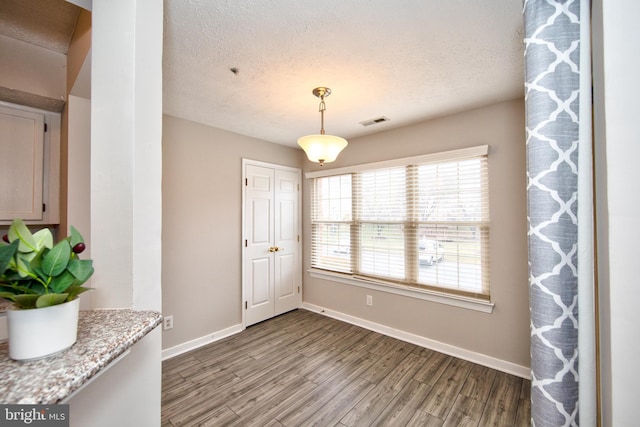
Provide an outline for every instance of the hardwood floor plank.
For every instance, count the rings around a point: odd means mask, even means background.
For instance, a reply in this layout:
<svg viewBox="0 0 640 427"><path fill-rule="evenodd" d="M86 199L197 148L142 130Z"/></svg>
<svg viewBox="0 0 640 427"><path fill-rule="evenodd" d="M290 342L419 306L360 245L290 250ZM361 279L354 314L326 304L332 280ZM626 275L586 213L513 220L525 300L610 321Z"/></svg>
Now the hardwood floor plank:
<svg viewBox="0 0 640 427"><path fill-rule="evenodd" d="M291 336L291 330L303 335L315 330L315 327L307 328L305 326L311 325L315 322L322 324L324 316L320 316L314 313L309 313L313 316L306 316L305 314L297 310L269 320L269 321L250 326L241 333L207 345L191 352L196 358L204 362L214 363L223 360L228 360L238 354L246 354L261 344L268 343L277 339L282 336Z"/></svg>
<svg viewBox="0 0 640 427"><path fill-rule="evenodd" d="M171 388L180 384L184 382L185 380L183 377L178 374L167 375L163 374L161 378L162 384L162 388L163 390Z"/></svg>
<svg viewBox="0 0 640 427"><path fill-rule="evenodd" d="M285 358L293 358L297 357L297 353L284 350L281 353L275 352L269 354L269 355L259 359L248 357L245 363L241 364L234 364L234 368L230 368L235 375L243 379L249 378L256 375L260 375L266 369L272 366Z"/></svg>
<svg viewBox="0 0 640 427"><path fill-rule="evenodd" d="M531 382L526 380L522 380L522 386L521 388L519 397L522 399L530 400L531 396Z"/></svg>
<svg viewBox="0 0 640 427"><path fill-rule="evenodd" d="M299 385L283 390L278 393L273 395L269 400L253 407L246 412L242 413L242 418L238 421L230 424L230 427L261 427L274 420L276 416L312 392L318 386L310 381L304 381ZM277 420L278 425L282 424Z"/></svg>
<svg viewBox="0 0 640 427"><path fill-rule="evenodd" d="M413 352L418 355L427 358L431 357L436 352L433 350L422 347L416 345L414 348Z"/></svg>
<svg viewBox="0 0 640 427"><path fill-rule="evenodd" d="M343 417L340 421L345 425L349 426L364 425L372 423L385 409L389 404L404 388L412 379L418 369L425 359L415 354L411 353L406 355L401 352L395 353L392 350L392 355L402 355L406 357L396 359L393 371L386 376ZM391 359L387 358L382 358L375 364L388 364ZM371 369L369 369L362 377L370 380L367 374Z"/></svg>
<svg viewBox="0 0 640 427"><path fill-rule="evenodd" d="M241 394L227 401L226 405L232 409L236 413L243 416L256 407L262 407L275 396L279 396L284 391L291 390L302 385L308 381L293 372L274 377L259 387L252 388Z"/></svg>
<svg viewBox="0 0 640 427"><path fill-rule="evenodd" d="M443 353L433 352L426 362L416 374L415 378L416 380L432 386L436 383L444 371L445 371L452 359L451 357L444 354Z"/></svg>
<svg viewBox="0 0 640 427"><path fill-rule="evenodd" d="M353 358L353 353L357 351L355 346L344 349L332 348L328 349L324 352L317 353L309 357L304 358L305 364L301 366L297 373L308 380L318 384L322 383L325 379L330 377L335 371L348 362L350 353Z"/></svg>
<svg viewBox="0 0 640 427"><path fill-rule="evenodd" d="M488 396L495 378L496 371L486 367L474 364L460 392L463 395L482 402L486 402Z"/></svg>
<svg viewBox="0 0 640 427"><path fill-rule="evenodd" d="M205 414L201 417L193 421L192 425L196 425L202 427L217 427L228 424L240 418L233 411L226 406Z"/></svg>
<svg viewBox="0 0 640 427"><path fill-rule="evenodd" d="M417 410L415 414L409 422L406 427L441 427L444 421L425 412L421 410Z"/></svg>
<svg viewBox="0 0 640 427"><path fill-rule="evenodd" d="M275 427L311 425L348 427L377 425L435 427L461 425L530 426L530 381L511 376L318 314L303 310L296 310L270 320L253 325L240 333L163 362L161 425L168 427L197 425Z"/></svg>
<svg viewBox="0 0 640 427"><path fill-rule="evenodd" d="M170 421L172 425L176 426L183 425L189 425L191 421L200 417L212 411L220 409L223 405L216 401L211 401L214 389L207 387L202 387L196 390L192 390L182 395L179 399L175 399L168 404L162 405L162 413L161 417L163 421L166 420Z"/></svg>
<svg viewBox="0 0 640 427"><path fill-rule="evenodd" d="M399 363L409 355L413 349L413 345L405 342L397 341L395 346L390 349L387 353L383 354L381 358L369 369L363 374L363 377L372 383L376 384L380 382L391 372L397 367Z"/></svg>
<svg viewBox="0 0 640 427"><path fill-rule="evenodd" d="M531 381L523 380L518 402L518 407L515 426L524 426L526 427L531 425Z"/></svg>
<svg viewBox="0 0 640 427"><path fill-rule="evenodd" d="M313 426L322 427L334 425L352 408L353 402L357 402L372 389L375 385L359 377L350 382L331 399L304 421L304 426Z"/></svg>
<svg viewBox="0 0 640 427"><path fill-rule="evenodd" d="M251 362L253 359L246 355L239 355L231 359L226 360L226 362L218 362L214 364L209 364L208 362L204 362L200 365L200 369L191 368L182 372L181 376L188 380L196 383L206 381L206 378L214 376L218 374L222 375L226 372L231 372L247 363Z"/></svg>
<svg viewBox="0 0 640 427"><path fill-rule="evenodd" d="M179 404L186 399L191 399L200 394L200 390L210 388L223 389L234 383L242 381L231 372L220 373L216 372L214 375L206 376L200 381L196 383L186 380L182 383L163 391L161 402L166 408L170 408Z"/></svg>
<svg viewBox="0 0 640 427"><path fill-rule="evenodd" d="M251 331L245 335L240 334L228 337L218 342L210 344L200 349L195 350L193 354L195 358L202 361L206 366L211 366L225 361L241 355L246 355L251 351L263 345L269 345L270 342L275 342L279 337L288 335L284 329L275 329L270 331L265 328L261 328L266 332L262 335L249 328L242 332Z"/></svg>
<svg viewBox="0 0 640 427"><path fill-rule="evenodd" d="M466 396L462 394L459 394L449 413L442 427L474 427L478 426L485 404L484 402Z"/></svg>
<svg viewBox="0 0 640 427"><path fill-rule="evenodd" d="M264 345L256 345L253 343L250 344L250 350L246 353L254 358L259 359L270 354L272 352L279 352L286 351L290 352L297 351L308 348L308 347L324 337L327 333L322 329L313 329L316 327L305 327L303 321L294 328L280 328L283 333L266 341Z"/></svg>
<svg viewBox="0 0 640 427"><path fill-rule="evenodd" d="M162 362L162 367L163 375L172 375L177 374L179 375L184 372L194 368L196 369L201 368L201 361L189 354L185 355L181 355L168 361Z"/></svg>
<svg viewBox="0 0 640 427"><path fill-rule="evenodd" d="M452 358L446 369L435 384L426 399L421 409L430 414L444 420L449 412L471 368L471 363L460 359Z"/></svg>
<svg viewBox="0 0 640 427"><path fill-rule="evenodd" d="M419 407L420 407L432 388L431 386L411 379L399 392L395 397L384 409L375 421L374 425L381 426L387 426L391 427L407 425L411 421Z"/></svg>
<svg viewBox="0 0 640 427"><path fill-rule="evenodd" d="M290 426L298 426L329 401L332 397L357 378L374 363L374 357L368 353L361 353L355 360L351 361L320 385L304 398L296 402L284 411L276 416L276 419L285 425Z"/></svg>
<svg viewBox="0 0 640 427"><path fill-rule="evenodd" d="M397 344L397 340L388 336L383 335L376 332L372 332L369 336L365 337L362 342L365 346L367 351L374 354L381 355L385 354L389 351Z"/></svg>
<svg viewBox="0 0 640 427"><path fill-rule="evenodd" d="M351 325L346 324L339 327L337 326L328 331L325 332L322 336L300 350L299 353L305 356L311 356L317 353L322 352L329 348L335 347L340 348L344 348L345 345L344 340L350 335L355 334L360 340L362 337L362 331Z"/></svg>
<svg viewBox="0 0 640 427"><path fill-rule="evenodd" d="M526 427L531 426L531 403L530 399L524 399L520 398L518 401L518 407L516 416L516 420L514 425L518 427Z"/></svg>
<svg viewBox="0 0 640 427"><path fill-rule="evenodd" d="M341 371L344 367L369 354L365 352L353 350L359 348L357 341L350 346L343 349L335 348L329 348L322 352L316 353L313 357L325 358L325 362L317 366L312 370L305 369L301 372L305 375L305 378L318 384L321 384L329 378L333 377L335 373ZM375 359L374 355L369 359Z"/></svg>
<svg viewBox="0 0 640 427"><path fill-rule="evenodd" d="M522 379L502 372L497 372L492 388L479 424L481 426L501 426L510 427L515 425L518 406L518 401L522 386Z"/></svg>
<svg viewBox="0 0 640 427"><path fill-rule="evenodd" d="M225 405L227 401L244 394L257 387L261 387L269 382L275 377L288 374L285 366L290 365L295 359L295 354L282 359L270 366L250 377L234 382L230 386L219 388L207 387L204 392L199 393L195 395L188 394L188 397L177 404L174 402L167 407L172 408L174 413L170 416L170 420L175 424L185 424L190 422L204 413Z"/></svg>

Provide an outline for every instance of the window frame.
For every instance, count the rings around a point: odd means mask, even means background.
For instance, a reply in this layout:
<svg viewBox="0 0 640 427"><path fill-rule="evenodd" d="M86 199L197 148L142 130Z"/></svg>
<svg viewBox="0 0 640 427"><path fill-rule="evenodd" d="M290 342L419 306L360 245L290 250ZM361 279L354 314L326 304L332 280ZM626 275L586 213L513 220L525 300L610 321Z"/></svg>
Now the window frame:
<svg viewBox="0 0 640 427"><path fill-rule="evenodd" d="M489 313L494 309L488 284L489 278L489 263L485 261L483 285L486 289L486 293L475 293L442 286L433 286L416 283L406 283L417 279L411 277L398 281L388 278L359 274L357 250L360 246L351 244L351 262L355 268L353 272L343 272L311 267L309 271L311 277L320 278L406 296L453 305ZM472 147L430 154L357 165L339 168L327 169L306 173L305 177L309 179L346 175L351 175L357 177L359 173L369 172L382 169L398 167L417 168L423 164L461 161L474 158L486 157L487 162L483 185L483 189L487 205L489 200L488 183L488 145ZM351 228L351 239L356 238L362 222L353 211L352 219L348 222ZM411 257L418 254L407 243L404 253L406 262L418 262ZM486 230L488 237L489 221L488 214L479 221L474 221ZM414 218L402 221L408 227L417 228L422 223ZM484 254L488 257L489 249L489 238L486 236ZM405 231L405 235L416 234L411 238L419 238L416 229ZM351 202L355 212L357 192L354 188L352 196L355 199ZM311 222L311 232L313 240L315 224L312 212ZM311 197L312 211L316 202L314 193ZM351 182L355 189L357 178ZM312 181L312 193L315 185ZM408 268L409 274L412 269Z"/></svg>

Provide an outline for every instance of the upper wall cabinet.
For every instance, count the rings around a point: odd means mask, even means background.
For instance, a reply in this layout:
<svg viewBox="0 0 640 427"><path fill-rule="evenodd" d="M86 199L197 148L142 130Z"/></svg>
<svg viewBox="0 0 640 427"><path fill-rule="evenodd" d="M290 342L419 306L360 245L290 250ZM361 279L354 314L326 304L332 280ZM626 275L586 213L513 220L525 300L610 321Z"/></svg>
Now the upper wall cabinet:
<svg viewBox="0 0 640 427"><path fill-rule="evenodd" d="M4 103L0 103L0 225L8 224L15 218L20 218L31 224L55 225L59 223L60 122L60 114Z"/></svg>

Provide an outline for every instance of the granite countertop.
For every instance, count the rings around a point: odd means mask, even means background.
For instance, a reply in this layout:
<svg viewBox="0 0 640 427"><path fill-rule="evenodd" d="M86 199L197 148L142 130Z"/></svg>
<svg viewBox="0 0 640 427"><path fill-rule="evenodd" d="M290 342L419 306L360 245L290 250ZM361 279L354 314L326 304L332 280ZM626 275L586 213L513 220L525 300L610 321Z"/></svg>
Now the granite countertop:
<svg viewBox="0 0 640 427"><path fill-rule="evenodd" d="M8 341L0 342L0 404L55 404L67 397L79 388L161 323L162 318L160 313L153 311L137 311L129 309L99 309L101 310L80 311L79 316L77 342L70 348L58 354L34 361L14 361L8 357Z"/></svg>

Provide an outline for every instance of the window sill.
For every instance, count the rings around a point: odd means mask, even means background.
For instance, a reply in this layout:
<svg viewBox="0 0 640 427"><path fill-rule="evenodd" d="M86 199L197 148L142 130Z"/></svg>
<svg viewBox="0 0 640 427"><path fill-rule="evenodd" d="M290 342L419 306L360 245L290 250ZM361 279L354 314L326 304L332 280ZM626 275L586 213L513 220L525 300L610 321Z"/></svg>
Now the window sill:
<svg viewBox="0 0 640 427"><path fill-rule="evenodd" d="M307 271L311 277L362 287L388 293L439 303L486 313L492 313L494 307L493 303L487 301L439 292L407 287L395 284L378 282L354 277L344 274L328 272L320 270L311 269Z"/></svg>

